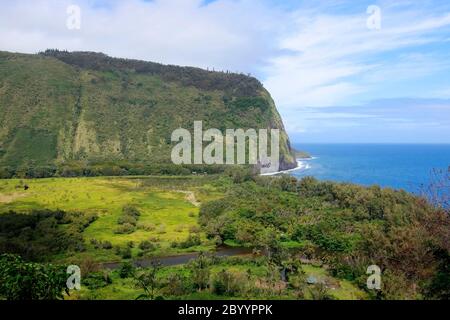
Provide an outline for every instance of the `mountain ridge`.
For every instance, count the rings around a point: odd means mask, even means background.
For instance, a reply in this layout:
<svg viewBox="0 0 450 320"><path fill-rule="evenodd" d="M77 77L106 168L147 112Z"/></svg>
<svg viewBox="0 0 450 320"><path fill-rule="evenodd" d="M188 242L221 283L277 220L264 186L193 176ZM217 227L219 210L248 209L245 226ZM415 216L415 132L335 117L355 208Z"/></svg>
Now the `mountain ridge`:
<svg viewBox="0 0 450 320"><path fill-rule="evenodd" d="M32 166L76 162L93 163L127 161L132 162L165 163L170 159L171 141L171 131L181 127L190 130L195 120L203 120L206 127L223 130L227 128L255 128L280 129L281 134L280 149L280 170L291 169L297 165L281 118L269 93L256 78L236 73L209 71L192 67L181 67L129 59L113 58L101 53L48 50L35 55L5 52L0 52L0 166Z"/></svg>

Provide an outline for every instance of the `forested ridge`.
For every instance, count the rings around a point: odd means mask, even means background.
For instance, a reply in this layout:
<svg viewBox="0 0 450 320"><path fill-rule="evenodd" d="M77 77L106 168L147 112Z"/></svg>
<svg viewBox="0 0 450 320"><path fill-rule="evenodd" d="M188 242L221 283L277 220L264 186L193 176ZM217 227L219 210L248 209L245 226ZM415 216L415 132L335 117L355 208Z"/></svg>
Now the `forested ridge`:
<svg viewBox="0 0 450 320"><path fill-rule="evenodd" d="M223 132L227 129L281 129L280 154L280 169L293 168L296 164L291 147L280 116L270 95L256 78L245 75L227 72L215 72L189 67L170 66L135 60L112 58L100 53L48 50L36 55L30 55L0 52L0 171L2 177L31 177L54 176L56 171L66 170L78 175L87 175L79 171L95 171L97 175L120 171L117 166L137 168L138 172L144 166L158 167L169 163L171 150L174 145L171 141L171 133L178 128L193 129L194 121L203 121L204 129L217 128Z"/></svg>

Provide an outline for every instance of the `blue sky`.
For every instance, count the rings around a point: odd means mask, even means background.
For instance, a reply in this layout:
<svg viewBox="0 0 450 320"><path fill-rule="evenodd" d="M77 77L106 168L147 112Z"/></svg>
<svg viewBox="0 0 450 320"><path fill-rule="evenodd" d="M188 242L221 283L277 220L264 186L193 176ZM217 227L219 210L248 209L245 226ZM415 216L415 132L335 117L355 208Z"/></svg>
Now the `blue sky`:
<svg viewBox="0 0 450 320"><path fill-rule="evenodd" d="M27 52L33 53L48 48L101 51L110 55L221 70L241 71L257 76L272 94L292 138L297 142L391 142L450 143L450 2L446 0L349 1L345 0L286 1L270 0L155 0L151 1L137 0L122 1L114 0L20 0L16 1L0 0L0 50ZM67 30L67 8L72 3L81 7L81 30ZM381 12L381 29L375 30L367 28L367 7L375 4Z"/></svg>

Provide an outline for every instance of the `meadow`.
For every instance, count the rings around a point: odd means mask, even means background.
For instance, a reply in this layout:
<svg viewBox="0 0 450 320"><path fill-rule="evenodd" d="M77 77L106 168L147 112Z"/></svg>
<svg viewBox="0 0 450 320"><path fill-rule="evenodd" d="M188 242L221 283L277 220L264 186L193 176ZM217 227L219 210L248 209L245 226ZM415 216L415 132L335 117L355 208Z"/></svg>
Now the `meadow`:
<svg viewBox="0 0 450 320"><path fill-rule="evenodd" d="M200 200L204 201L218 196L218 192L211 186L204 183L209 179L204 177L190 178L135 177L131 178L58 178L27 180L14 179L8 180L0 180L0 214L12 210L16 212L26 212L44 209L82 212L86 214L96 214L98 218L82 232L86 243L86 250L71 257L66 255L59 257L60 259L81 258L91 257L98 262L110 262L119 260L114 250L105 250L101 248L95 248L95 242L111 242L112 247L124 247L131 243L135 244L132 249L132 254L136 256L139 243L150 240L158 245L153 255L168 255L187 251L210 250L214 247L204 240L202 245L193 248L183 249L172 248L171 243L185 241L193 231L200 234L201 239L205 240L204 235L199 231L198 215ZM127 205L132 205L141 212L136 231L126 234L119 234L114 231L118 229L118 221L122 213L122 208Z"/></svg>

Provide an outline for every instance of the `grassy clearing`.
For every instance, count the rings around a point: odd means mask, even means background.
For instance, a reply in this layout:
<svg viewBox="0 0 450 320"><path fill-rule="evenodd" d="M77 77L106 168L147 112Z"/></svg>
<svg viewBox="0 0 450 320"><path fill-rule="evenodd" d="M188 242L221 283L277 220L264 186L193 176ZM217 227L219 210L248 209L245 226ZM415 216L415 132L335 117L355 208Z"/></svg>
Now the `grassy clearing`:
<svg viewBox="0 0 450 320"><path fill-rule="evenodd" d="M317 279L318 282L325 283L329 289L328 293L335 299L340 300L360 300L367 299L367 294L358 288L353 284L349 281L335 278L329 275L326 269L312 265L309 264L301 266L307 277L311 276Z"/></svg>
<svg viewBox="0 0 450 320"><path fill-rule="evenodd" d="M0 213L12 210L20 212L25 212L37 209L59 209L67 211L79 211L85 213L95 213L99 216L98 220L91 224L83 233L88 248L85 252L77 254L80 258L92 255L97 261L113 261L118 259L114 250L97 249L91 244L91 240L108 241L114 246L125 246L130 242L134 243L133 254L137 254L138 250L137 246L141 241L150 240L157 243L159 247L152 253L156 255L171 254L190 250L172 249L170 243L183 241L187 238L192 230L198 226L198 208L187 199L187 192L199 193L199 199L206 201L210 192L212 197L218 196L210 186L201 192L202 187L196 184L203 177L182 179L158 178L139 178L57 178L33 180L0 180ZM116 234L118 220L125 205L133 205L141 211L137 230L129 234ZM206 250L213 247L206 244L198 248L189 248L193 250L198 249Z"/></svg>

